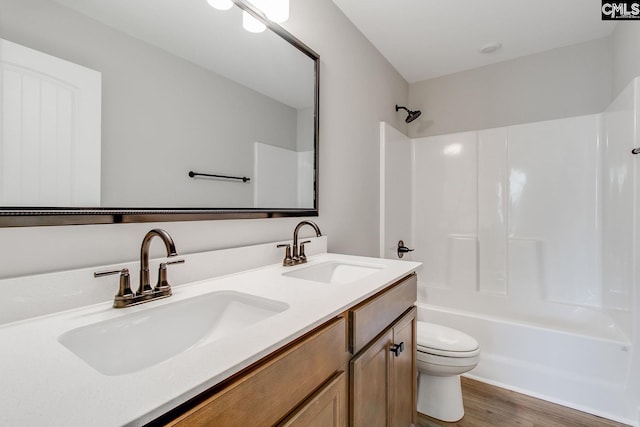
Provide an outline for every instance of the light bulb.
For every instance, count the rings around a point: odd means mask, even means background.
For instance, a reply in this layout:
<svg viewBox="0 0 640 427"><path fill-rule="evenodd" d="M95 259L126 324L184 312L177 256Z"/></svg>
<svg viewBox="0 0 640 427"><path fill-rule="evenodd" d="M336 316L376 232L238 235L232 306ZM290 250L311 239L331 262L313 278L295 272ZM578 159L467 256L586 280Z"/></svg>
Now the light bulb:
<svg viewBox="0 0 640 427"><path fill-rule="evenodd" d="M229 10L235 4L230 0L207 0L208 4L213 7L219 10Z"/></svg>
<svg viewBox="0 0 640 427"><path fill-rule="evenodd" d="M261 22L247 12L243 10L242 26L248 31L254 33L258 33L263 32L266 28L265 24Z"/></svg>
<svg viewBox="0 0 640 427"><path fill-rule="evenodd" d="M289 0L272 0L268 2L268 6L265 11L265 15L272 21L278 23L282 23L288 20L289 16Z"/></svg>
<svg viewBox="0 0 640 427"><path fill-rule="evenodd" d="M263 12L266 17L270 20L277 23L282 23L286 21L289 17L289 0L250 0L253 5L258 9Z"/></svg>

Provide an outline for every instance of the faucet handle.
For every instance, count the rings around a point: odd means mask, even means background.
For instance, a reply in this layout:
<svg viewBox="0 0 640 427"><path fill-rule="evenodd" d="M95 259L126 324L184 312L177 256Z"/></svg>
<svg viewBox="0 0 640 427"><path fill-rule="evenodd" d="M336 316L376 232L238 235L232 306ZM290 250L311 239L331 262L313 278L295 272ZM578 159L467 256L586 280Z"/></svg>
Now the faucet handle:
<svg viewBox="0 0 640 427"><path fill-rule="evenodd" d="M290 266L294 265L294 263L291 254L291 245L289 244L278 244L277 246L278 248L285 247L285 257L283 260L283 266Z"/></svg>
<svg viewBox="0 0 640 427"><path fill-rule="evenodd" d="M94 272L94 278L97 278L120 273L121 274L128 273L128 269L127 268L123 268L123 269L104 271L98 272Z"/></svg>
<svg viewBox="0 0 640 427"><path fill-rule="evenodd" d="M128 268L122 268L124 269L98 272L94 272L94 277L97 278L116 274L120 274L119 287L118 293L114 296L114 307L118 308L126 306L125 301L131 300L135 297L130 287L130 277Z"/></svg>
<svg viewBox="0 0 640 427"><path fill-rule="evenodd" d="M153 288L154 293L158 293L164 296L169 296L172 294L170 285L167 279L167 265L186 263L184 259L178 259L180 260L170 261L160 263L159 267L158 276L158 280L156 285L154 289Z"/></svg>
<svg viewBox="0 0 640 427"><path fill-rule="evenodd" d="M304 245L311 242L310 240L305 240L307 241L300 242L299 245L300 246L299 253L299 262L301 263L305 263L307 258L305 252Z"/></svg>

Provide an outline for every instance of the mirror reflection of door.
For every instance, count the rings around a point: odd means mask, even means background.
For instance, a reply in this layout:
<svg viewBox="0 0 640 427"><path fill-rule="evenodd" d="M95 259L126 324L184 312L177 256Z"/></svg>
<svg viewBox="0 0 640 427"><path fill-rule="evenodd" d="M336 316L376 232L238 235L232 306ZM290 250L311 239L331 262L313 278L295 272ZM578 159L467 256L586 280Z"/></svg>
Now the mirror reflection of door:
<svg viewBox="0 0 640 427"><path fill-rule="evenodd" d="M254 175L255 179L254 192L254 206L261 208L301 208L313 206L312 194L307 190L313 186L314 172L314 164L313 151L298 151L256 142L254 156Z"/></svg>
<svg viewBox="0 0 640 427"><path fill-rule="evenodd" d="M0 91L2 98L0 145L0 206L55 206L76 207L100 205L101 128L101 73L8 41L0 39Z"/></svg>

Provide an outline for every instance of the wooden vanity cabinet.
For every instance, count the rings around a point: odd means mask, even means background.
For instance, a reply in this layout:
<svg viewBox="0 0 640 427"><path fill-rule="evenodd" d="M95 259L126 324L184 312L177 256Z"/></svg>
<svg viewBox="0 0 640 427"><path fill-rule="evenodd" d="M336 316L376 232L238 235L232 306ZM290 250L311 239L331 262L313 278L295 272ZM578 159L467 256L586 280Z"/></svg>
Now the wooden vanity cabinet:
<svg viewBox="0 0 640 427"><path fill-rule="evenodd" d="M319 327L220 384L151 423L150 425L235 427L242 426L332 427L361 426L408 426L416 423L416 324L414 303L416 299L416 275L412 274L350 309L345 313ZM392 350L401 343L404 350Z"/></svg>
<svg viewBox="0 0 640 427"><path fill-rule="evenodd" d="M350 338L353 348L361 350L350 360L350 426L408 427L417 423L416 399L417 394L416 345L416 309L414 305L417 289L415 275L412 275L376 297L375 296L349 312L352 333ZM358 333L368 337L374 334L374 338L367 342L359 337ZM372 317L371 321L365 321L364 317Z"/></svg>

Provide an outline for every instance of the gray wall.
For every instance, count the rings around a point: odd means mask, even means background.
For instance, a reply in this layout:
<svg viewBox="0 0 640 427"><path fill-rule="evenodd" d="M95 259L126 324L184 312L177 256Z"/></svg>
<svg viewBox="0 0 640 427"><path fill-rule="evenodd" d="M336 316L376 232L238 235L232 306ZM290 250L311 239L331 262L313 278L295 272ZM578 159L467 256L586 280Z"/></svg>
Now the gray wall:
<svg viewBox="0 0 640 427"><path fill-rule="evenodd" d="M253 172L253 143L257 141L296 150L297 110L258 93L219 75L117 31L49 0L3 0L0 16L0 37L102 72L103 85L102 124L102 206L143 207L253 207L253 185L209 180L193 180L186 175L189 170L229 175L251 176Z"/></svg>
<svg viewBox="0 0 640 427"><path fill-rule="evenodd" d="M291 3L291 18L286 24L287 29L321 55L320 114L320 216L314 219L329 238L329 250L335 252L374 256L378 253L379 223L379 197L378 192L379 170L379 120L385 120L398 129L406 129L401 117L394 110L394 105L408 102L408 84L349 21L330 0L296 0ZM300 218L278 219L184 222L51 227L0 228L0 278L37 272L56 271L77 267L120 262L137 259L141 240L145 232L154 227L162 227L173 235L179 252L186 253L288 239ZM157 257L161 255L160 245L154 245L153 251ZM99 284L89 280L88 289Z"/></svg>
<svg viewBox="0 0 640 427"><path fill-rule="evenodd" d="M427 136L490 128L602 112L611 101L611 40L606 38L544 52L471 70L410 84L409 104L411 109L422 109L422 116L409 126L409 135L413 137Z"/></svg>
<svg viewBox="0 0 640 427"><path fill-rule="evenodd" d="M298 110L297 115L297 151L301 152L304 151L312 151L314 148L314 108L304 108Z"/></svg>
<svg viewBox="0 0 640 427"><path fill-rule="evenodd" d="M613 68L613 76L612 93L614 97L627 86L632 79L640 75L640 26L635 22L619 22L616 27L612 36Z"/></svg>

